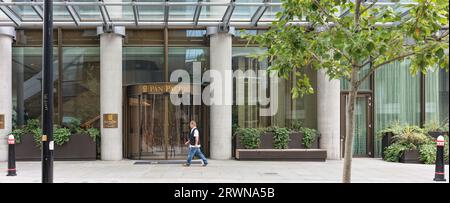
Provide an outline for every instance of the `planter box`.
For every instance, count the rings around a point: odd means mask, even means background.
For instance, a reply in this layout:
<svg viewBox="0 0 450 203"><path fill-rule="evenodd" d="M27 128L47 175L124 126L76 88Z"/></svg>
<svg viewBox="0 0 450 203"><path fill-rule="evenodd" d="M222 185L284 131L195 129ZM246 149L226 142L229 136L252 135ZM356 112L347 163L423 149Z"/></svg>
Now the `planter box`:
<svg viewBox="0 0 450 203"><path fill-rule="evenodd" d="M434 138L435 139L436 139L440 136L442 135L443 136L448 135L448 132L430 131L432 132L428 132L428 135Z"/></svg>
<svg viewBox="0 0 450 203"><path fill-rule="evenodd" d="M291 133L290 136L288 144L288 149L306 149L302 142L303 138L303 134L301 133ZM259 148L260 149L273 149L274 141L273 139L274 133L270 132L269 133L265 133L261 135L261 142ZM235 140L236 144L236 149L245 149L245 148L240 142L240 138L236 136ZM317 137L311 145L311 149L319 149L319 137Z"/></svg>
<svg viewBox="0 0 450 203"><path fill-rule="evenodd" d="M326 161L327 156L326 154L326 150L322 149L236 149L236 159L241 160L247 160L270 161L316 161L322 162Z"/></svg>
<svg viewBox="0 0 450 203"><path fill-rule="evenodd" d="M382 141L381 145L382 149L381 155L384 160L384 153L385 149L391 145L393 140L394 134L392 132L388 132L383 134Z"/></svg>
<svg viewBox="0 0 450 203"><path fill-rule="evenodd" d="M400 162L403 163L422 163L419 158L419 151L417 150L408 150L404 152L400 158Z"/></svg>
<svg viewBox="0 0 450 203"><path fill-rule="evenodd" d="M70 136L70 140L66 143L61 146L55 144L54 157L55 160L96 160L96 144L90 136L86 134L75 134ZM41 149L35 145L34 139L32 135L24 135L21 139L21 143L15 145L16 156L16 160L21 161L37 161L41 160Z"/></svg>

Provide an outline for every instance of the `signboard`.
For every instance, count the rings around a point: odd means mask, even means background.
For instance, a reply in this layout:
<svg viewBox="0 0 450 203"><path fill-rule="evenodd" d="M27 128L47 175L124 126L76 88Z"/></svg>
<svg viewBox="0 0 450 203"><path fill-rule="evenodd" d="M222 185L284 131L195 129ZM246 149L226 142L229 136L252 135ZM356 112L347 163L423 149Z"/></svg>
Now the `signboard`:
<svg viewBox="0 0 450 203"><path fill-rule="evenodd" d="M0 114L0 129L5 129L5 116L2 114Z"/></svg>
<svg viewBox="0 0 450 203"><path fill-rule="evenodd" d="M161 84L156 84L142 85L141 88L141 92L144 93L169 93L173 92L178 94L179 93L181 92L188 93L191 91L191 85L189 84L175 84L167 83L163 83Z"/></svg>
<svg viewBox="0 0 450 203"><path fill-rule="evenodd" d="M103 128L118 128L118 114L103 114Z"/></svg>

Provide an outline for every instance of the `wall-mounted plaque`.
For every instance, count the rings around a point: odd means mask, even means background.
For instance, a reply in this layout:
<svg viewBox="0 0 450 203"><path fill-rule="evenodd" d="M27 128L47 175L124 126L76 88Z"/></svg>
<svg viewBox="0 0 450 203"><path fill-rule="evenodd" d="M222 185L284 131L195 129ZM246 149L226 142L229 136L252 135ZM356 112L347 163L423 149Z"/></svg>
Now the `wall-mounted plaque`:
<svg viewBox="0 0 450 203"><path fill-rule="evenodd" d="M118 128L118 114L103 114L103 128Z"/></svg>
<svg viewBox="0 0 450 203"><path fill-rule="evenodd" d="M5 129L5 116L2 114L0 114L0 129Z"/></svg>

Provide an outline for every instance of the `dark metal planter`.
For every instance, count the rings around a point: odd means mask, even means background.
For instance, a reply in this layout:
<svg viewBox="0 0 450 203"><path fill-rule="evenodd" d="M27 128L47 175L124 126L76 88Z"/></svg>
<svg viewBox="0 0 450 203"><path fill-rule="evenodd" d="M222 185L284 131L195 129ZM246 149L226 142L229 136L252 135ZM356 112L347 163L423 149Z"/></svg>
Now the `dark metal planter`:
<svg viewBox="0 0 450 203"><path fill-rule="evenodd" d="M96 144L91 137L87 134L75 134L70 136L70 141L60 146L55 144L55 151L54 149L55 160L92 160L96 160ZM16 145L16 160L23 161L37 161L41 160L41 148L37 147L32 135L25 135L21 137L21 143Z"/></svg>
<svg viewBox="0 0 450 203"><path fill-rule="evenodd" d="M384 160L384 155L385 149L391 145L393 140L394 134L391 132L386 132L388 133L384 133L382 139L381 147L382 147L382 157Z"/></svg>
<svg viewBox="0 0 450 203"><path fill-rule="evenodd" d="M419 150L406 150L402 155L400 158L400 162L403 163L423 163L420 160Z"/></svg>
<svg viewBox="0 0 450 203"><path fill-rule="evenodd" d="M448 132L436 131L432 131L428 132L428 135L434 138L435 139L436 139L440 136L442 135L443 136L448 135Z"/></svg>

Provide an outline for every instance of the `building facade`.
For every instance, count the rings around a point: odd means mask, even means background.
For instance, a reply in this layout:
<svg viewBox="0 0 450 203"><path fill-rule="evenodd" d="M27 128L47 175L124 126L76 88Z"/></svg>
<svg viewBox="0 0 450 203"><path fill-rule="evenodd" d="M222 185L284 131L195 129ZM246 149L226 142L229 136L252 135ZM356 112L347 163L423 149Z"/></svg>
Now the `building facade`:
<svg viewBox="0 0 450 203"><path fill-rule="evenodd" d="M54 12L54 80L55 108L54 123L62 125L78 118L83 124L96 126L101 129L101 160L140 159L184 159L187 152L183 139L189 131L188 124L190 120L197 120L202 137L202 145L212 159L232 159L233 127L290 127L299 120L306 127L317 129L321 133L320 147L327 150L327 159L341 159L345 128L345 104L348 86L347 81L329 80L324 72L309 71L309 75L316 93L292 100L290 90L294 83L295 75L287 79L265 80L268 76L257 70L266 70L270 65L267 60L258 60L251 57L265 50L254 44L250 44L240 36L244 33L255 34L263 32L275 18L275 13L281 9L280 1L252 0L235 1L221 0L200 1L194 0L165 1L161 0L138 1L124 0L79 0L75 1L55 1ZM448 121L449 74L442 70L423 75L410 76L407 61L390 64L376 72L361 88L357 103L356 114L355 156L380 157L380 142L375 135L377 131L396 121L419 125L429 121ZM9 4L2 0L0 16L0 122L4 122L0 129L0 160L7 160L7 146L6 137L15 127L24 125L29 119L41 119L42 25L40 15L42 8L37 2L17 1ZM188 92L189 104L172 102L173 88L184 86L192 91ZM261 104L252 95L260 95L259 86L266 86L271 99L268 104ZM195 100L199 98L208 98L222 94L222 102L207 104ZM222 74L222 81L211 80L205 74L212 71ZM176 71L187 72L188 82L181 83ZM224 76L237 71L244 73L252 70L253 75ZM265 114L260 109L268 109L269 114ZM243 83L237 82L244 76ZM242 106L238 101L244 101Z"/></svg>

